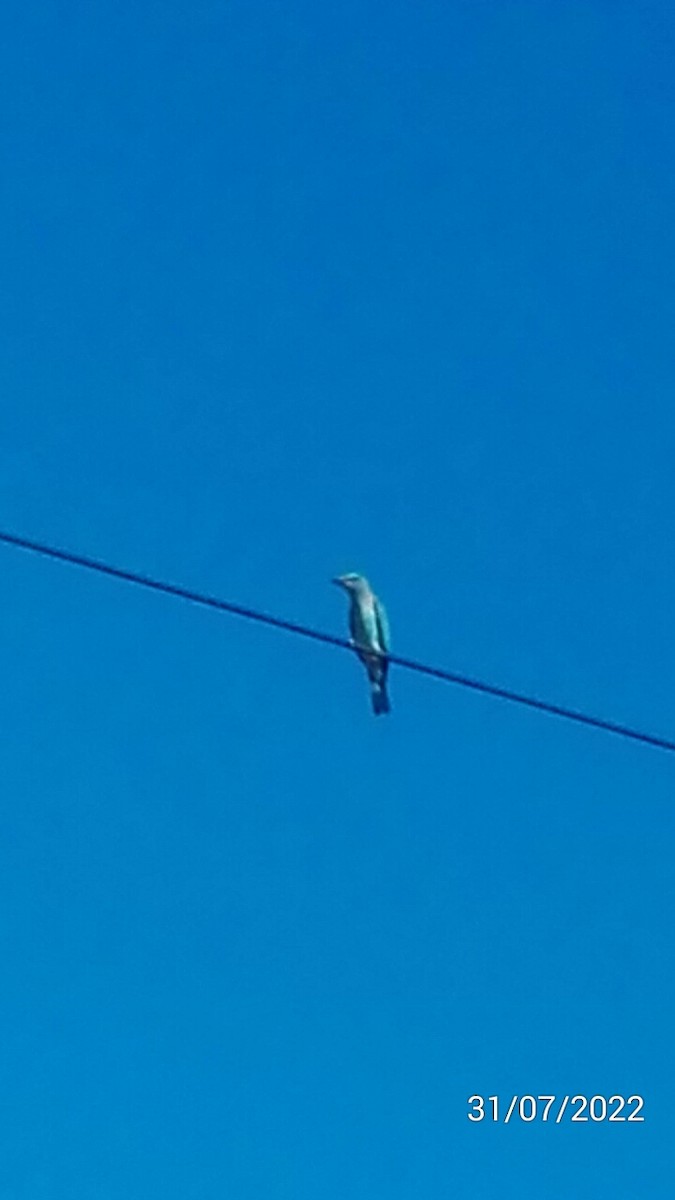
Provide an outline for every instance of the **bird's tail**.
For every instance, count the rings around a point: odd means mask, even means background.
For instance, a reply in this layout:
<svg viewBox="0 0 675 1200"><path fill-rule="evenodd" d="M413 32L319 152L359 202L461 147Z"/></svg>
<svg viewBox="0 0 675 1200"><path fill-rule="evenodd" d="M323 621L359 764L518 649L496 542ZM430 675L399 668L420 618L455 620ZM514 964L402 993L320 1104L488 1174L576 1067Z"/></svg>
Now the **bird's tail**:
<svg viewBox="0 0 675 1200"><path fill-rule="evenodd" d="M391 712L391 707L385 682L377 682L373 681L371 687L371 696L373 711L376 715L385 714Z"/></svg>

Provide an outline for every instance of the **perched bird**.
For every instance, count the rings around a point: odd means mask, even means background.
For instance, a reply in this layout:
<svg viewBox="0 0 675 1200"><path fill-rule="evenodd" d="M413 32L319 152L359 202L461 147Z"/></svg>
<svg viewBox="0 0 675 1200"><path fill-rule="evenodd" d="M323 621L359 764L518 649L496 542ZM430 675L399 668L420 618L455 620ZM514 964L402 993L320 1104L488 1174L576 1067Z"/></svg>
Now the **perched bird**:
<svg viewBox="0 0 675 1200"><path fill-rule="evenodd" d="M389 712L390 706L387 689L389 630L385 609L371 589L367 579L357 573L349 573L335 578L333 582L345 590L350 598L349 623L352 644L358 656L365 666L371 686L372 711L377 715Z"/></svg>

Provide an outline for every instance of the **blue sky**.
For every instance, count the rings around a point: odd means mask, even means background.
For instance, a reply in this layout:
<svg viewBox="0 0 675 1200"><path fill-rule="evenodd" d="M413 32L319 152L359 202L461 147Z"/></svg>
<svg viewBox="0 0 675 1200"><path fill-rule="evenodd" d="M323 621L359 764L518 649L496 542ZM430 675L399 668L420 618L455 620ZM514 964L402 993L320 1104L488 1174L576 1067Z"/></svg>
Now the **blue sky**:
<svg viewBox="0 0 675 1200"><path fill-rule="evenodd" d="M674 407L674 16L669 3L302 2L10 3L2 77L0 525L342 634L345 600L327 581L339 570L365 570L388 605L396 651L672 736L675 729ZM550 1200L672 1197L674 760L668 755L394 670L391 719L373 721L359 666L343 653L3 548L0 637L3 802L0 871L2 1141L0 1195L7 1200L126 1200L130 1197L343 1200L546 1195ZM644 1125L469 1125L466 1098L472 1093L644 1094Z"/></svg>

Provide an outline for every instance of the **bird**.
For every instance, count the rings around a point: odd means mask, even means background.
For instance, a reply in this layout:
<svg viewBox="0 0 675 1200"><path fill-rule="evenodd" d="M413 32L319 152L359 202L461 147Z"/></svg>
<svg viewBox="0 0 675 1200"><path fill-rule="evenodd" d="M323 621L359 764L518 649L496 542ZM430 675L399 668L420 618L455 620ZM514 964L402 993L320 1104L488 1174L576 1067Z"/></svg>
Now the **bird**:
<svg viewBox="0 0 675 1200"><path fill-rule="evenodd" d="M388 658L390 643L388 620L384 607L372 590L367 579L358 573L351 572L334 578L332 582L347 592L350 601L349 618L350 640L359 658L365 666L371 686L371 699L373 711L377 716L391 711L387 688Z"/></svg>

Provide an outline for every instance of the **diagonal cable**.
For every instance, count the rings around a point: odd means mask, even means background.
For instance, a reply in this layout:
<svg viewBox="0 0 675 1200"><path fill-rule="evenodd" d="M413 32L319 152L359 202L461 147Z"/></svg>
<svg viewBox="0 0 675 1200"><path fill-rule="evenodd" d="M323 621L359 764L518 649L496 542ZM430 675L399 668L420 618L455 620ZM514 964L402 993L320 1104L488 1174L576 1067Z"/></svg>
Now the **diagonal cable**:
<svg viewBox="0 0 675 1200"><path fill-rule="evenodd" d="M104 561L0 530L0 542L52 559L224 612L344 649L354 651L353 644L347 639L321 631L204 593L110 564ZM387 654L389 662L403 668L585 725L675 753L675 741L616 722L531 696L459 673L426 664L394 654Z"/></svg>

